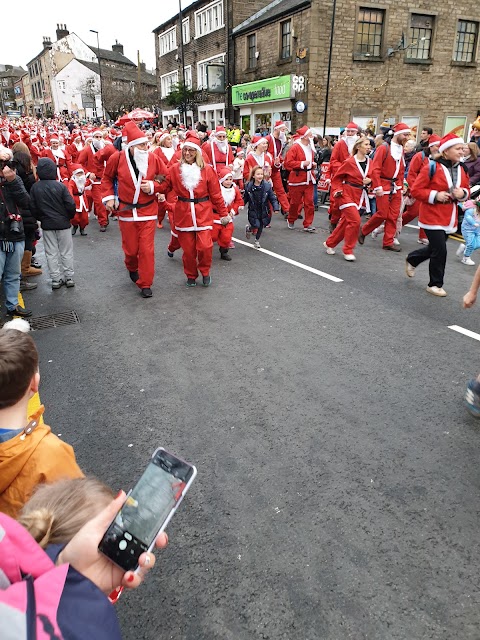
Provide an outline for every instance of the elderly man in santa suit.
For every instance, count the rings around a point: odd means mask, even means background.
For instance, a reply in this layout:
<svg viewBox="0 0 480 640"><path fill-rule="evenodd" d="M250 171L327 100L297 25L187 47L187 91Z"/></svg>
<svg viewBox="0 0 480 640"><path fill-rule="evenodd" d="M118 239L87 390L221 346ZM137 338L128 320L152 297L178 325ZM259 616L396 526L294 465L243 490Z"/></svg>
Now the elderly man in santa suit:
<svg viewBox="0 0 480 640"><path fill-rule="evenodd" d="M359 235L359 243L364 244L365 237L382 224L384 225L383 249L396 252L402 251L400 247L394 244L394 239L397 226L397 220L400 214L405 168L403 147L412 131L406 124L399 122L393 128L393 137L390 144L384 142L376 150L371 169L372 186L376 199L377 211L363 226Z"/></svg>
<svg viewBox="0 0 480 640"><path fill-rule="evenodd" d="M163 192L173 191L177 199L174 214L174 224L183 253L184 272L187 277L187 287L195 287L199 271L202 276L203 286L208 287L211 283L210 271L213 251L212 232L214 215L213 207L220 218L228 218L228 212L221 191L217 174L213 168L204 162L197 132L189 131L183 144L180 162L170 166L166 181L160 186Z"/></svg>
<svg viewBox="0 0 480 640"><path fill-rule="evenodd" d="M131 280L136 284L144 298L153 297L151 288L154 277L154 243L157 215L157 200L155 194L159 192L160 184L167 172L167 168L159 158L148 152L148 139L135 123L131 121L125 125L124 131L127 136L126 148L117 152L109 158L102 179L102 198L108 212L114 212L116 205L114 186L114 181L118 180L118 208L117 212L122 239L122 246L125 256L125 264Z"/></svg>
<svg viewBox="0 0 480 640"><path fill-rule="evenodd" d="M232 148L228 142L225 127L219 125L211 135L209 140L202 145L203 152L208 159L208 164L210 164L219 176L221 169L226 168L232 168L234 158Z"/></svg>
<svg viewBox="0 0 480 640"><path fill-rule="evenodd" d="M94 212L97 217L101 232L105 232L108 224L108 217L106 209L102 201L102 189L101 182L105 167L106 160L105 153L102 153L106 146L103 137L103 131L98 129L93 132L92 140L78 153L77 162L82 165L87 176L92 181L92 197L94 205ZM116 148L112 145L108 145L109 151L113 154Z"/></svg>
<svg viewBox="0 0 480 640"><path fill-rule="evenodd" d="M41 153L42 157L47 157L54 161L57 167L57 181L66 183L69 181L71 174L71 156L65 148L61 148L59 135L53 133L50 139L50 147L44 148Z"/></svg>
<svg viewBox="0 0 480 640"><path fill-rule="evenodd" d="M315 150L313 142L313 132L305 126L295 132L299 136L287 152L284 163L285 168L290 172L288 180L290 199L290 210L287 220L288 228L293 230L295 221L297 220L302 206L304 210L303 228L305 232L315 233L315 227L313 226L314 214L314 178L313 171L317 166L314 160Z"/></svg>
<svg viewBox="0 0 480 640"><path fill-rule="evenodd" d="M67 187L75 202L76 212L74 216L71 220L72 230L72 235L75 235L79 227L80 229L80 236L87 236L85 229L89 222L89 212L92 205L91 188L91 181L87 179L83 167L79 164L72 163L71 166L72 175Z"/></svg>
<svg viewBox="0 0 480 640"><path fill-rule="evenodd" d="M338 142L334 145L331 156L329 168L330 172L330 180L333 181L336 172L343 164L345 160L351 156L353 147L359 136L359 126L351 120L347 125L344 131L344 137L341 137ZM332 231L338 223L341 213L339 206L339 200L334 198L330 198L329 217Z"/></svg>
<svg viewBox="0 0 480 640"><path fill-rule="evenodd" d="M16 134L14 129L10 126L8 122L4 122L1 126L0 131L0 144L5 147L9 148L13 147L15 143L20 141L20 137Z"/></svg>
<svg viewBox="0 0 480 640"><path fill-rule="evenodd" d="M286 142L286 137L287 125L281 121L277 121L274 126L272 133L265 137L268 142L268 152L274 160L271 177L274 191L281 206L283 213L288 214L290 206L289 200L282 183L281 172L283 161L282 152Z"/></svg>

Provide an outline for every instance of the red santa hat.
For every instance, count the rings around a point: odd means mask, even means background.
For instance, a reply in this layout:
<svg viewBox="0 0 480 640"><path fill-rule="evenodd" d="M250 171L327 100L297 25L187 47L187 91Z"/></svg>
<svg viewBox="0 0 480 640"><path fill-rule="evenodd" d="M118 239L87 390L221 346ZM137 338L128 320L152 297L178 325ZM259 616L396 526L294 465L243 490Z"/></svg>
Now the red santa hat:
<svg viewBox="0 0 480 640"><path fill-rule="evenodd" d="M71 171L72 176L78 174L76 173L84 172L84 169L82 165L73 163L73 164L70 165Z"/></svg>
<svg viewBox="0 0 480 640"><path fill-rule="evenodd" d="M216 135L220 133L222 133L226 135L226 130L224 126L219 125L217 125L214 132L212 132L212 135Z"/></svg>
<svg viewBox="0 0 480 640"><path fill-rule="evenodd" d="M200 140L196 132L192 131L188 131L185 140L183 144L183 147L193 148L201 153Z"/></svg>
<svg viewBox="0 0 480 640"><path fill-rule="evenodd" d="M287 128L287 124L280 120L279 120L277 121L276 121L274 126L274 130L280 129Z"/></svg>
<svg viewBox="0 0 480 640"><path fill-rule="evenodd" d="M439 144L441 141L441 137L435 134L432 134L429 139L429 143L428 146L429 148L433 146L439 146Z"/></svg>
<svg viewBox="0 0 480 640"><path fill-rule="evenodd" d="M127 148L140 144L148 142L148 139L133 120L129 122L127 122L122 133L122 135L126 133L127 139Z"/></svg>
<svg viewBox="0 0 480 640"><path fill-rule="evenodd" d="M296 131L296 135L297 134L299 138L303 138L308 136L308 135L312 133L311 129L306 125Z"/></svg>
<svg viewBox="0 0 480 640"><path fill-rule="evenodd" d="M224 184L222 183L229 177L233 177L233 174L231 170L226 167L224 167L220 169L219 174L219 180L220 184Z"/></svg>
<svg viewBox="0 0 480 640"><path fill-rule="evenodd" d="M394 135L395 136L401 134L405 135L409 135L411 132L411 128L407 125L404 123L400 122L396 124L395 124L393 128L392 128Z"/></svg>
<svg viewBox="0 0 480 640"><path fill-rule="evenodd" d="M49 137L48 141L49 145L51 142L59 142L59 136L57 134L53 134Z"/></svg>
<svg viewBox="0 0 480 640"><path fill-rule="evenodd" d="M357 124L352 121L348 123L345 128L347 130L354 130L358 131L359 127Z"/></svg>
<svg viewBox="0 0 480 640"><path fill-rule="evenodd" d="M161 134L159 138L159 141L160 143L164 141L167 137L171 137L171 136L170 132L166 131L162 132L160 132Z"/></svg>
<svg viewBox="0 0 480 640"><path fill-rule="evenodd" d="M439 149L440 153L442 153L449 148L455 145L460 144L465 144L463 139L459 137L453 133L449 133L442 138L441 137Z"/></svg>
<svg viewBox="0 0 480 640"><path fill-rule="evenodd" d="M93 136L100 134L103 138L104 132L104 131L100 129L96 129L92 131L91 134Z"/></svg>
<svg viewBox="0 0 480 640"><path fill-rule="evenodd" d="M265 140L265 138L259 135L255 135L252 139L251 141L251 145L255 148L256 148L258 144L264 140Z"/></svg>

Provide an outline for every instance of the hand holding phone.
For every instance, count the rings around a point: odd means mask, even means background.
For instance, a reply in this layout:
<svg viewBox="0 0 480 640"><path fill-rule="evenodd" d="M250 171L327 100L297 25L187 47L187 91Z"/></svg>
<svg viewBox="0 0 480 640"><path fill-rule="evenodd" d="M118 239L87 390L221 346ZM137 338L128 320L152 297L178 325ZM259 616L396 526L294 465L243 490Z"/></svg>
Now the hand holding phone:
<svg viewBox="0 0 480 640"><path fill-rule="evenodd" d="M125 571L137 570L139 557L143 552L151 550L159 533L164 530L193 482L197 472L195 467L160 447L154 453L145 471L125 501L105 533L98 547L101 552Z"/></svg>

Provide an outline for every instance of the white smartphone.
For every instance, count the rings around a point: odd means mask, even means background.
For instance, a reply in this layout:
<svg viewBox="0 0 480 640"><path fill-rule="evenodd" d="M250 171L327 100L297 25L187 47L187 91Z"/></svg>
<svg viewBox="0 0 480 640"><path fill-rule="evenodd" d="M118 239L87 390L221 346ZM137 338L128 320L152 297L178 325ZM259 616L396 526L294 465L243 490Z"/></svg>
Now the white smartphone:
<svg viewBox="0 0 480 640"><path fill-rule="evenodd" d="M108 528L99 545L98 549L113 562L126 571L137 569L139 556L144 552L152 550L158 534L164 530L190 487L197 473L196 467L160 447L154 453L145 471L135 486L128 495L122 507Z"/></svg>

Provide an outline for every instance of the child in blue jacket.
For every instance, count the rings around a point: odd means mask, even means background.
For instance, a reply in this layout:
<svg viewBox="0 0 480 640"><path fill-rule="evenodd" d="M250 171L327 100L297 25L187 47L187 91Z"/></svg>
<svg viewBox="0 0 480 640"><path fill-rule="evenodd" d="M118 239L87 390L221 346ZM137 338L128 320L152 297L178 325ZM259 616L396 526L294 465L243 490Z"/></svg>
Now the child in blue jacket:
<svg viewBox="0 0 480 640"><path fill-rule="evenodd" d="M480 248L480 202L476 201L468 200L463 204L464 214L463 222L461 226L462 234L466 244L461 244L456 253L458 257L462 257L462 263L470 266L476 263L470 258L474 250Z"/></svg>
<svg viewBox="0 0 480 640"><path fill-rule="evenodd" d="M276 214L280 211L280 206L270 183L264 179L264 169L258 166L252 169L250 179L245 186L244 199L245 204L248 204L248 218L249 224L246 225L246 237L250 240L251 234L255 235L254 248L260 248L259 239L262 233L264 227L270 224L271 216L269 205L270 202Z"/></svg>

